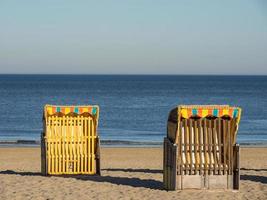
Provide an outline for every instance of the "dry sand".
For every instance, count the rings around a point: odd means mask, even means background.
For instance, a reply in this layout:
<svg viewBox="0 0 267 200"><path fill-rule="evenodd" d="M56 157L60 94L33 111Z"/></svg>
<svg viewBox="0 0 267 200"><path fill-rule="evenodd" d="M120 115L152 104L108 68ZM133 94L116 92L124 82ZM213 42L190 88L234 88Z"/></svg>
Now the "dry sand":
<svg viewBox="0 0 267 200"><path fill-rule="evenodd" d="M85 176L57 177L53 176L49 177L44 177L40 175L40 152L39 148L0 148L0 199L69 199L73 200L78 199L173 199L261 199L267 199L267 148L241 148L241 188L239 192L225 191L193 190L188 190L169 192L162 190L162 149L158 148L104 148L101 150L102 162L102 176Z"/></svg>

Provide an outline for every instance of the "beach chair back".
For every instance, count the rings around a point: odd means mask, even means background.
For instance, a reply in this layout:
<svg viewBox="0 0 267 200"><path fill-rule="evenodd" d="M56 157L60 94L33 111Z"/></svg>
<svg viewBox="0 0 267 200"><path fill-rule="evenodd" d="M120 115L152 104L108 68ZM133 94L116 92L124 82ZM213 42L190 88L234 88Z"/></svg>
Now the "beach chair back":
<svg viewBox="0 0 267 200"><path fill-rule="evenodd" d="M43 175L77 174L100 174L100 149L99 137L97 131L99 112L99 106L65 106L47 105L44 107L43 122L43 131L41 135L41 169Z"/></svg>
<svg viewBox="0 0 267 200"><path fill-rule="evenodd" d="M241 109L236 107L231 107L227 105L219 106L212 105L208 106L180 106L172 110L170 113L168 121L167 136L164 141L164 185L166 189L203 188L237 188L239 177L240 176L235 174L239 167L239 153L239 147L236 143L236 135L241 113ZM218 184L211 184L215 182Z"/></svg>

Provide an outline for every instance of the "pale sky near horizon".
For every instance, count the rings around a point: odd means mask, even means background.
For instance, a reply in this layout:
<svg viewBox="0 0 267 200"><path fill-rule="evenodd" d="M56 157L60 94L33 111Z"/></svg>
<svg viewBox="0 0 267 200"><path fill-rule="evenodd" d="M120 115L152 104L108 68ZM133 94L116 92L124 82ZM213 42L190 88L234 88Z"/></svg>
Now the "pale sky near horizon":
<svg viewBox="0 0 267 200"><path fill-rule="evenodd" d="M167 1L143 0L87 1L47 0L43 1L33 0L0 0L0 73L53 74L174 74L252 74L267 75L267 1L261 0L199 0Z"/></svg>

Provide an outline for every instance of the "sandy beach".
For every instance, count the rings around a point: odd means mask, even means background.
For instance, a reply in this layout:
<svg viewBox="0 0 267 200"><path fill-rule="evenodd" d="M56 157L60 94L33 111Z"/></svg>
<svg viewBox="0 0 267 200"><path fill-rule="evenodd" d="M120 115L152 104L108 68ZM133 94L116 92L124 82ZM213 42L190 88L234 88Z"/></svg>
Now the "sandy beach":
<svg viewBox="0 0 267 200"><path fill-rule="evenodd" d="M40 149L31 147L27 148L10 148L2 147L0 150L0 199L99 199L200 199L267 199L267 148L241 148L241 188L239 192L216 190L218 191L198 190L188 190L169 192L162 189L162 148L101 148L102 176L57 176L45 177L40 175Z"/></svg>

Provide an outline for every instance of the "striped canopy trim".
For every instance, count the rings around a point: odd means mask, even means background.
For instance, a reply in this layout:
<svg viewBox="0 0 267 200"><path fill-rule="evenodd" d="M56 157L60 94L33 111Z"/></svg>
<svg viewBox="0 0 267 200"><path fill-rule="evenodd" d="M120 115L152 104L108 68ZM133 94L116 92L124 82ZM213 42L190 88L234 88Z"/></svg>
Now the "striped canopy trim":
<svg viewBox="0 0 267 200"><path fill-rule="evenodd" d="M203 118L209 116L220 117L224 116L228 116L232 118L240 118L241 110L241 109L237 107L221 106L180 106L179 108L180 112L180 116L187 119L191 117L196 116Z"/></svg>
<svg viewBox="0 0 267 200"><path fill-rule="evenodd" d="M94 106L90 105L86 106L60 106L46 105L45 108L45 113L48 115L52 115L56 113L61 113L66 115L70 113L74 113L78 114L89 113L94 116L98 116L99 108L98 106Z"/></svg>

